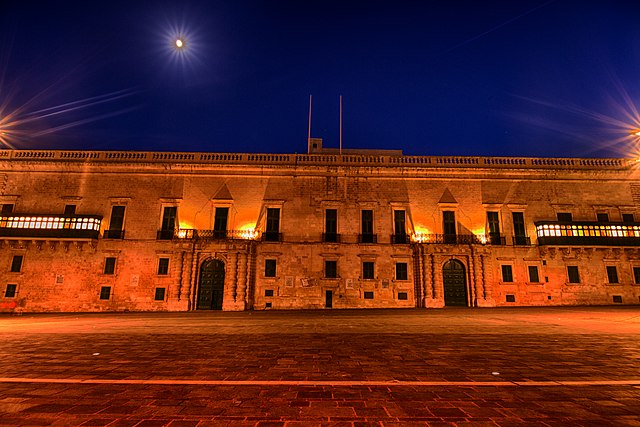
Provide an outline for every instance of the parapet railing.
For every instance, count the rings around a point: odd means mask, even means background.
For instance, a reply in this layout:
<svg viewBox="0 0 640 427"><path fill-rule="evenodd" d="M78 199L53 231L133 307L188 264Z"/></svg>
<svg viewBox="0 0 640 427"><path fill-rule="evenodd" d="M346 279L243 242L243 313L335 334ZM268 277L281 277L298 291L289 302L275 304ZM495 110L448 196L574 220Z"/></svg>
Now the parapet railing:
<svg viewBox="0 0 640 427"><path fill-rule="evenodd" d="M638 161L630 158L555 158L460 156L402 156L355 154L290 154L169 152L106 151L29 150L0 150L0 160L62 161L103 162L170 163L179 164L232 164L270 166L323 166L368 167L443 168L490 168L521 169L597 169L618 170L631 168Z"/></svg>

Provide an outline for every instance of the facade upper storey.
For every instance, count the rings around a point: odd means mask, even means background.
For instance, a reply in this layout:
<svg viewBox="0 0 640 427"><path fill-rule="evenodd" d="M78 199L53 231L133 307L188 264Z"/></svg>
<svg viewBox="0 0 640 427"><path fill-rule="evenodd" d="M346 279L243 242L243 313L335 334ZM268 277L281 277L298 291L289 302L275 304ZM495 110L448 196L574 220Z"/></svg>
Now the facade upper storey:
<svg viewBox="0 0 640 427"><path fill-rule="evenodd" d="M371 243L404 244L411 243L517 245L637 245L640 238L640 179L633 159L411 156L352 154L282 154L119 152L104 151L4 150L0 152L0 203L3 208L0 224L0 237L17 238L155 239L234 238L281 242Z"/></svg>

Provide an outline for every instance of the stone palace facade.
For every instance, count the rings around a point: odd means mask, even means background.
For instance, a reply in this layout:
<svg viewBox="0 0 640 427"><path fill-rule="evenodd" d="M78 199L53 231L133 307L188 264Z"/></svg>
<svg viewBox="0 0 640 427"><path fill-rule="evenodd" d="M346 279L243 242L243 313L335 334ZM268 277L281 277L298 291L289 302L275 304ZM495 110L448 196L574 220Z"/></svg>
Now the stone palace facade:
<svg viewBox="0 0 640 427"><path fill-rule="evenodd" d="M154 152L0 150L0 312L151 311L378 308L465 306L469 307L640 304L640 179L633 159L403 156L399 151L342 151L323 149L320 140L310 140L309 154L184 153Z"/></svg>

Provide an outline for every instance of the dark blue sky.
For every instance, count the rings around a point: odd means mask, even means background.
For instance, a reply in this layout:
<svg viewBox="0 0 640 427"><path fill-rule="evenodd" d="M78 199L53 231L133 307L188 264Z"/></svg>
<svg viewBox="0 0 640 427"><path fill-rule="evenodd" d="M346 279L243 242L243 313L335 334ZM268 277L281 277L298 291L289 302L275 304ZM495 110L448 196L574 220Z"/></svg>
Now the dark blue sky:
<svg viewBox="0 0 640 427"><path fill-rule="evenodd" d="M1 104L6 104L0 118L20 107L18 119L45 115L59 110L37 111L80 100L79 108L5 128L15 148L42 148L238 152L306 152L308 97L314 95L312 136L324 138L326 146L338 147L339 95L344 97L344 148L398 148L411 155L628 156L635 152L629 133L638 120L634 105L640 105L640 1L506 1L502 2L304 1L48 1L2 1L0 5ZM169 48L169 41L178 30L183 32L188 47L179 56Z"/></svg>

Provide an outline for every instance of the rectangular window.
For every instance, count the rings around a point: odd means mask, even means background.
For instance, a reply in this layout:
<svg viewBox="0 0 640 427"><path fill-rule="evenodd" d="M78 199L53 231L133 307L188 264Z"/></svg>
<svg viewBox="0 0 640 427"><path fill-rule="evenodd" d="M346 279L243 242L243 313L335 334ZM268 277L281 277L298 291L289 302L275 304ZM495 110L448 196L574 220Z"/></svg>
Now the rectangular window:
<svg viewBox="0 0 640 427"><path fill-rule="evenodd" d="M558 212L557 215L557 221L562 222L572 222L572 213L560 212Z"/></svg>
<svg viewBox="0 0 640 427"><path fill-rule="evenodd" d="M488 211L487 214L487 219L489 234L489 240L492 245L500 245L501 243L500 229L499 216L499 212Z"/></svg>
<svg viewBox="0 0 640 427"><path fill-rule="evenodd" d="M361 234L360 243L375 243L374 231L373 218L373 210L361 210Z"/></svg>
<svg viewBox="0 0 640 427"><path fill-rule="evenodd" d="M399 262L397 263L396 264L396 280L408 280L408 272L407 263L403 262Z"/></svg>
<svg viewBox="0 0 640 427"><path fill-rule="evenodd" d="M14 205L12 204L3 204L1 214L4 215L8 215L12 213L13 213Z"/></svg>
<svg viewBox="0 0 640 427"><path fill-rule="evenodd" d="M577 266L567 266L567 271L568 275L569 283L580 283L579 271Z"/></svg>
<svg viewBox="0 0 640 427"><path fill-rule="evenodd" d="M456 243L456 228L455 211L443 211L443 225L444 243Z"/></svg>
<svg viewBox="0 0 640 427"><path fill-rule="evenodd" d="M165 299L165 295L166 289L164 288L155 288L155 293L154 300L157 301L164 301Z"/></svg>
<svg viewBox="0 0 640 427"><path fill-rule="evenodd" d="M619 282L618 277L617 270L616 266L607 266L606 269L608 278L608 282L611 284L618 284Z"/></svg>
<svg viewBox="0 0 640 427"><path fill-rule="evenodd" d="M109 286L103 286L102 288L101 286L100 296L100 300L109 300L110 298L111 287Z"/></svg>
<svg viewBox="0 0 640 427"><path fill-rule="evenodd" d="M157 274L160 275L168 275L169 269L169 258L159 258L158 263L158 270Z"/></svg>
<svg viewBox="0 0 640 427"><path fill-rule="evenodd" d="M10 271L13 272L20 272L22 267L23 257L22 255L14 255L12 259L11 267Z"/></svg>
<svg viewBox="0 0 640 427"><path fill-rule="evenodd" d="M371 291L365 291L364 294L364 299L374 299L374 293Z"/></svg>
<svg viewBox="0 0 640 427"><path fill-rule="evenodd" d="M64 210L64 215L75 215L76 211L76 205L65 205Z"/></svg>
<svg viewBox="0 0 640 427"><path fill-rule="evenodd" d="M337 261L335 260L325 260L325 278L336 278L338 277L337 272Z"/></svg>
<svg viewBox="0 0 640 427"><path fill-rule="evenodd" d="M15 284L7 284L4 297L7 298L14 298L16 293L17 287L17 285Z"/></svg>
<svg viewBox="0 0 640 427"><path fill-rule="evenodd" d="M110 275L114 274L115 271L116 259L115 257L108 257L106 258L105 259L104 270L104 274Z"/></svg>
<svg viewBox="0 0 640 427"><path fill-rule="evenodd" d="M270 289L266 290L265 291L265 297L273 297L274 295L274 291Z"/></svg>
<svg viewBox="0 0 640 427"><path fill-rule="evenodd" d="M538 267L536 266L528 266L529 278L529 282L534 283L539 283Z"/></svg>
<svg viewBox="0 0 640 427"><path fill-rule="evenodd" d="M503 265L501 266L502 272L502 281L505 282L513 282L513 278L512 267L511 265Z"/></svg>
<svg viewBox="0 0 640 427"><path fill-rule="evenodd" d="M635 284L640 284L640 267L633 267L634 281Z"/></svg>
<svg viewBox="0 0 640 427"><path fill-rule="evenodd" d="M112 206L111 215L109 225L109 229L105 231L105 238L120 239L124 237L124 233L123 229L125 210L125 206Z"/></svg>
<svg viewBox="0 0 640 427"><path fill-rule="evenodd" d="M226 238L227 225L228 221L228 217L229 207L216 207L215 211L214 228L214 237L220 239Z"/></svg>
<svg viewBox="0 0 640 427"><path fill-rule="evenodd" d="M335 240L329 240L330 236L335 237L337 233L337 209L325 209L325 233L327 237L326 241L331 241L335 242Z"/></svg>
<svg viewBox="0 0 640 427"><path fill-rule="evenodd" d="M631 213L624 213L623 212L622 217L623 222L635 222L635 219L633 214Z"/></svg>
<svg viewBox="0 0 640 427"><path fill-rule="evenodd" d="M158 234L158 240L172 240L175 232L177 215L177 206L165 206L163 209L163 213L162 217L161 228Z"/></svg>
<svg viewBox="0 0 640 427"><path fill-rule="evenodd" d="M266 259L265 262L265 271L264 276L267 277L276 277L276 268L277 264L275 259Z"/></svg>
<svg viewBox="0 0 640 427"><path fill-rule="evenodd" d="M398 300L407 300L408 298L408 293L406 292L398 292Z"/></svg>
<svg viewBox="0 0 640 427"><path fill-rule="evenodd" d="M267 208L266 228L265 235L265 240L270 241L280 241L280 208Z"/></svg>
<svg viewBox="0 0 640 427"><path fill-rule="evenodd" d="M600 222L609 222L609 217L608 213L597 213L597 221Z"/></svg>
<svg viewBox="0 0 640 427"><path fill-rule="evenodd" d="M513 212L512 214L514 231L513 244L516 245L529 245L529 240L526 235L526 232L524 220L524 216L522 212Z"/></svg>
<svg viewBox="0 0 640 427"><path fill-rule="evenodd" d="M374 262L363 262L362 265L362 270L363 268L362 274L362 278L365 279L375 279Z"/></svg>
<svg viewBox="0 0 640 427"><path fill-rule="evenodd" d="M402 244L408 243L408 237L406 231L406 214L405 210L394 210L394 234L393 243Z"/></svg>

